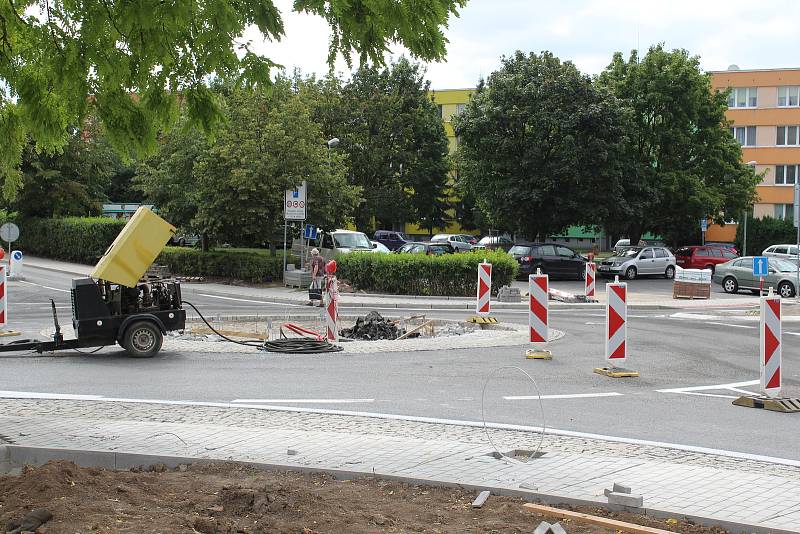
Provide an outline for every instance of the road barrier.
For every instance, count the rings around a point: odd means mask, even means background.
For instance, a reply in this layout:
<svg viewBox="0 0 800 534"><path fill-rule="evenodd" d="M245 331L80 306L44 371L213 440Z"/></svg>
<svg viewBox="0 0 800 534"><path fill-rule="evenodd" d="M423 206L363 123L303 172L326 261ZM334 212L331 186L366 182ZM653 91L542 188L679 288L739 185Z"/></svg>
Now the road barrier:
<svg viewBox="0 0 800 534"><path fill-rule="evenodd" d="M586 263L585 280L585 295L588 299L588 297L594 297L595 295L596 267L596 263L590 261Z"/></svg>
<svg viewBox="0 0 800 534"><path fill-rule="evenodd" d="M483 263L478 264L477 298L476 307L476 313L481 316L485 316L490 313L491 301L491 288L492 264L487 263L485 259Z"/></svg>
<svg viewBox="0 0 800 534"><path fill-rule="evenodd" d="M617 276L614 283L606 283L606 296L607 300L606 307L605 336L605 356L609 367L593 369L596 373L614 377L632 377L639 376L637 372L627 370L622 367L627 357L627 284L619 282Z"/></svg>
<svg viewBox="0 0 800 534"><path fill-rule="evenodd" d="M781 390L782 329L781 320L781 296L771 294L760 299L761 314L760 323L760 380L761 390L763 394L772 398L779 397Z"/></svg>
<svg viewBox="0 0 800 534"><path fill-rule="evenodd" d="M552 354L544 348L549 340L549 275L537 274L529 274L529 341L534 344L534 348L526 351L526 359L552 359Z"/></svg>

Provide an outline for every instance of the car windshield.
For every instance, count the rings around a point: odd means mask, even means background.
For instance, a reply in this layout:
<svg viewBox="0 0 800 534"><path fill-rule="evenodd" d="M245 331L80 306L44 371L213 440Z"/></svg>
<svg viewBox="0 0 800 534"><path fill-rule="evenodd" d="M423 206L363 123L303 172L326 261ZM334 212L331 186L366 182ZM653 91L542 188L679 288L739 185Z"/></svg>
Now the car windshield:
<svg viewBox="0 0 800 534"><path fill-rule="evenodd" d="M509 250L509 254L516 255L530 255L531 251L531 247L516 245Z"/></svg>
<svg viewBox="0 0 800 534"><path fill-rule="evenodd" d="M770 267L775 269L779 272L793 272L798 270L798 266L791 262L785 260L777 259L770 259L769 263Z"/></svg>
<svg viewBox="0 0 800 534"><path fill-rule="evenodd" d="M643 248L637 247L630 247L632 248L628 248L617 255L619 257L626 257L628 258L637 256L642 249Z"/></svg>
<svg viewBox="0 0 800 534"><path fill-rule="evenodd" d="M372 247L370 240L362 233L337 233L332 235L337 248L362 248L371 249Z"/></svg>

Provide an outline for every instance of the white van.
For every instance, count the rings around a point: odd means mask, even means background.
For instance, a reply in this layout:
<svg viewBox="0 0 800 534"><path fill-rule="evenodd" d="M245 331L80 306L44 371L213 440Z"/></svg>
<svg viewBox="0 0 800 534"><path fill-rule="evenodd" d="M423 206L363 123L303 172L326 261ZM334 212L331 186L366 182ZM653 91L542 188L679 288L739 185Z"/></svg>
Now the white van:
<svg viewBox="0 0 800 534"><path fill-rule="evenodd" d="M338 254L347 253L355 251L366 251L371 252L374 248L372 243L368 237L362 232L338 229L332 232L322 234L318 247L321 255L327 260L333 259Z"/></svg>

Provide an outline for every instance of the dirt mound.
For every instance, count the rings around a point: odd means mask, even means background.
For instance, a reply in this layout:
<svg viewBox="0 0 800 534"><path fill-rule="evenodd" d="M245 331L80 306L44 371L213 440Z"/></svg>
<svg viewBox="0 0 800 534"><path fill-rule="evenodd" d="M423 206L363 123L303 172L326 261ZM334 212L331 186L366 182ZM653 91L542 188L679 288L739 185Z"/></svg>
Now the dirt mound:
<svg viewBox="0 0 800 534"><path fill-rule="evenodd" d="M523 511L521 500L492 496L480 510L470 508L476 493L453 489L416 486L370 479L339 481L324 475L261 471L237 464L183 466L173 471L162 466L151 470L115 471L92 468L80 468L69 462L50 462L40 468L27 468L18 476L0 476L0 525L5 526L34 509L45 508L54 516L36 532L72 534L78 532L130 533L187 533L218 534L409 532L449 533L464 532L529 533L545 518ZM582 512L607 515L618 519L688 534L725 534L722 530L694 526L683 522L675 524L624 514L614 514L587 508ZM613 534L615 530L562 521L570 534Z"/></svg>
<svg viewBox="0 0 800 534"><path fill-rule="evenodd" d="M392 340L396 339L405 332L393 322L387 320L377 312L371 311L364 317L359 317L353 327L341 330L341 336L349 339L370 340L377 340L382 339Z"/></svg>

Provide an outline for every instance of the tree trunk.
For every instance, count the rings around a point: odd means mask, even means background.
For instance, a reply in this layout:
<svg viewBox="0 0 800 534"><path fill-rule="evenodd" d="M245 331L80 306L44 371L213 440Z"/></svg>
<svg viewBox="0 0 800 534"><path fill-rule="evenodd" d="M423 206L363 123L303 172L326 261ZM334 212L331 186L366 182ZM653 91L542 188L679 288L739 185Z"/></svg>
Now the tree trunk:
<svg viewBox="0 0 800 534"><path fill-rule="evenodd" d="M630 246L638 246L639 242L641 239L643 232L641 225L637 225L629 227L629 234Z"/></svg>
<svg viewBox="0 0 800 534"><path fill-rule="evenodd" d="M209 251L209 238L207 232L203 232L201 235L201 249L204 253Z"/></svg>

